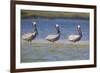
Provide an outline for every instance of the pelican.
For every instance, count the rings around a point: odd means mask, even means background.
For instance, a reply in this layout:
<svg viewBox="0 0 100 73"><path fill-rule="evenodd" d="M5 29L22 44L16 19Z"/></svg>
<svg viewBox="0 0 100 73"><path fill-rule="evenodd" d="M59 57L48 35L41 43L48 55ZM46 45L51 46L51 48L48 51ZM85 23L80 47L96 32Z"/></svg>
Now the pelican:
<svg viewBox="0 0 100 73"><path fill-rule="evenodd" d="M77 28L78 34L72 35L71 34L68 38L69 41L74 42L80 41L82 37L82 34L80 25L78 25Z"/></svg>
<svg viewBox="0 0 100 73"><path fill-rule="evenodd" d="M30 42L34 39L35 39L37 34L38 34L36 23L37 22L32 22L34 28L34 32L27 33L22 36L22 39L26 41Z"/></svg>
<svg viewBox="0 0 100 73"><path fill-rule="evenodd" d="M47 40L54 43L55 41L59 40L60 36L60 34L59 25L57 24L55 25L57 32L56 34L49 35L46 37L46 41Z"/></svg>

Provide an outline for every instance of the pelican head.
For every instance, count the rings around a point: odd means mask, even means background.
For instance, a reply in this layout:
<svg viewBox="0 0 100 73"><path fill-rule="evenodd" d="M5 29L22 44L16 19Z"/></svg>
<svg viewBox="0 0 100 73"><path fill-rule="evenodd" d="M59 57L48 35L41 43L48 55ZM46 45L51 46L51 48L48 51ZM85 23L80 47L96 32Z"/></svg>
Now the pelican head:
<svg viewBox="0 0 100 73"><path fill-rule="evenodd" d="M80 28L80 25L78 25L77 28Z"/></svg>
<svg viewBox="0 0 100 73"><path fill-rule="evenodd" d="M82 36L81 27L82 26L78 25L77 28L79 35Z"/></svg>
<svg viewBox="0 0 100 73"><path fill-rule="evenodd" d="M35 25L36 27L36 22L32 22L34 27Z"/></svg>
<svg viewBox="0 0 100 73"><path fill-rule="evenodd" d="M36 22L32 22L34 29L34 30L36 33L37 35L38 33L38 31L36 26Z"/></svg>
<svg viewBox="0 0 100 73"><path fill-rule="evenodd" d="M77 30L80 31L81 30L81 26L79 25L77 25Z"/></svg>
<svg viewBox="0 0 100 73"><path fill-rule="evenodd" d="M59 29L59 25L57 23L55 26L58 34L60 34L61 33Z"/></svg>
<svg viewBox="0 0 100 73"><path fill-rule="evenodd" d="M77 26L78 31L81 27L80 25L77 25Z"/></svg>
<svg viewBox="0 0 100 73"><path fill-rule="evenodd" d="M56 24L56 28L60 27L58 26L60 25Z"/></svg>
<svg viewBox="0 0 100 73"><path fill-rule="evenodd" d="M57 23L55 26L58 31L59 29L59 25Z"/></svg>

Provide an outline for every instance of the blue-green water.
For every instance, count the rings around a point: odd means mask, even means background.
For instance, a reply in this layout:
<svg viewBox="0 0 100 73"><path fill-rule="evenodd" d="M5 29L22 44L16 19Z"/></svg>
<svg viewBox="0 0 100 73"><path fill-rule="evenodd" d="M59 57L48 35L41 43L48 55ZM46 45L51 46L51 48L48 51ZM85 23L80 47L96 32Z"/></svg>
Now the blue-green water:
<svg viewBox="0 0 100 73"><path fill-rule="evenodd" d="M77 25L80 25L81 27L81 31L82 29L83 36L81 40L89 40L89 20L83 19L84 20L80 19L51 19L41 18L43 19L39 18L37 19L35 19L33 20L37 22L37 26L39 34L38 34L37 38L40 39L44 39L48 34L52 34L56 33L55 24L59 24L61 33L61 35L60 39L62 39L66 38L71 34L77 34L77 30L76 32L77 28L76 30ZM32 23L33 19L22 19L21 24L21 33L23 34L27 32L32 32L34 30L32 26Z"/></svg>
<svg viewBox="0 0 100 73"><path fill-rule="evenodd" d="M89 59L89 20L75 19L53 19L37 18L39 19L35 19L33 20L37 22L38 33L39 33L35 40L32 41L32 43L27 43L29 42L23 41L21 43L21 62L37 62L54 61L75 60L85 60ZM61 36L59 40L61 41L63 40L68 41L67 38L70 34L77 34L76 28L78 24L79 25L80 25L82 30L83 36L81 40L82 42L83 40L83 43L79 42L80 43L72 43L70 44L66 43L62 42L64 43L59 43L59 41L58 41L54 44L51 43L46 40L45 39L45 38L47 35L56 33L55 26L55 24L59 24L61 33ZM21 22L21 35L25 34L23 33L32 32L34 30L32 26L32 23L33 19L29 19L30 18L26 19L22 19Z"/></svg>

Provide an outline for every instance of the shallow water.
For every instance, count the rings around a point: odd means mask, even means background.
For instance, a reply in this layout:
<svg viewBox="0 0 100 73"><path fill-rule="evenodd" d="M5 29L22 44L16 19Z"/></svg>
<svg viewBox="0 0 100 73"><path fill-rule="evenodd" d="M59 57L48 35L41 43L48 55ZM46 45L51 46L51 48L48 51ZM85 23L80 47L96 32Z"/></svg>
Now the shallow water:
<svg viewBox="0 0 100 73"><path fill-rule="evenodd" d="M80 25L81 27L82 32L83 36L81 40L89 40L89 20L79 19L63 19L57 18L59 19L55 18L57 19L51 19L41 18L37 18L39 19L34 19L35 22L36 20L37 25L37 29L39 34L37 35L37 39L44 39L47 35L51 34L55 34L56 33L55 24L58 24L60 28L61 34L60 39L64 39L68 37L69 35L73 34L77 34L77 27L76 29L77 25ZM25 33L29 32L33 32L34 30L33 26L32 25L33 19L32 18L30 19L22 19L21 22L21 31L22 35Z"/></svg>
<svg viewBox="0 0 100 73"><path fill-rule="evenodd" d="M79 19L62 19L58 18L54 19L38 18L39 19L34 19L37 23L38 34L35 40L36 40L34 43L34 39L32 43L30 43L23 41L21 43L21 62L26 62L24 63L31 62L37 62L54 61L62 61L66 60L64 61L73 60L85 60L89 59L89 42L71 43L61 43L64 41L61 41L67 39L68 36L72 34L77 34L76 28L78 24L79 25L81 26L82 33L83 35L81 41L89 41L89 28L90 30L89 25L90 27L89 22L89 20ZM45 41L45 37L50 34L55 34L56 32L55 28L55 24L59 24L61 33L61 35L59 40L60 42L57 41L57 43L53 44L47 41ZM21 35L25 34L23 33L32 32L34 30L32 26L32 23L33 19L32 18L30 19L22 19L21 22ZM42 40L42 41L40 40L41 38Z"/></svg>
<svg viewBox="0 0 100 73"><path fill-rule="evenodd" d="M21 62L25 62L23 63L30 62L40 62L55 61L62 61L66 60L64 61L73 60L85 60L89 59L89 47L88 43L82 44L77 43L79 44L72 44L74 43L70 44L56 43L55 44L47 42L45 43L40 43L34 42L30 43L26 42L22 42L21 51Z"/></svg>

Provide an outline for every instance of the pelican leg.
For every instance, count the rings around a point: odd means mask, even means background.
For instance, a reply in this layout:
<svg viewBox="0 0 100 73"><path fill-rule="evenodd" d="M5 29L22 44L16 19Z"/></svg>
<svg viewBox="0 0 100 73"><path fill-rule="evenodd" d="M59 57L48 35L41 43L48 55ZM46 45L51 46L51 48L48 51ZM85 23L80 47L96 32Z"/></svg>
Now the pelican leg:
<svg viewBox="0 0 100 73"><path fill-rule="evenodd" d="M59 43L55 43L57 42L53 43L55 48L59 48L60 47Z"/></svg>
<svg viewBox="0 0 100 73"><path fill-rule="evenodd" d="M31 46L31 40L28 40L28 42Z"/></svg>

